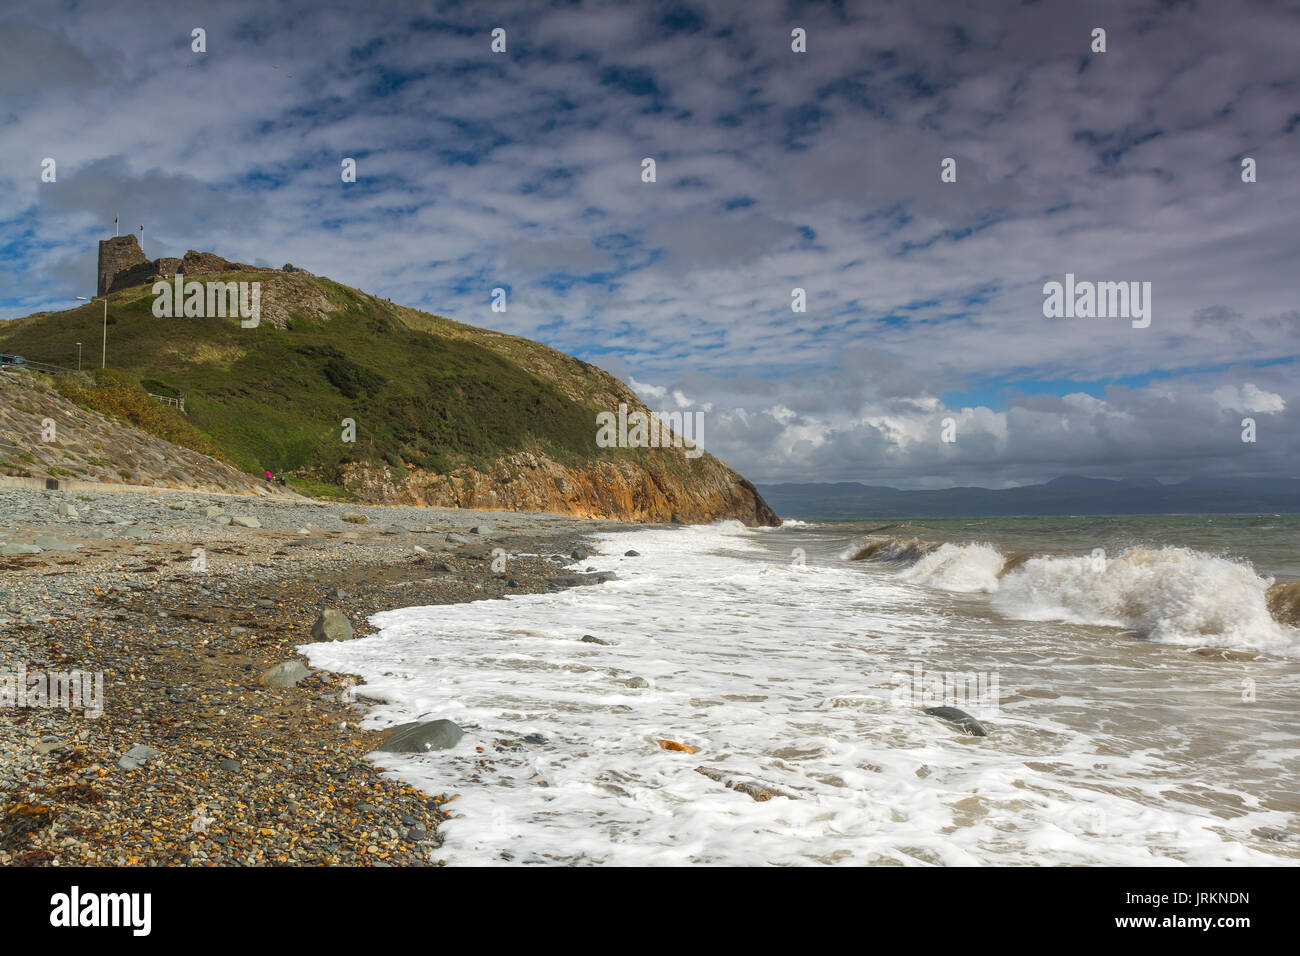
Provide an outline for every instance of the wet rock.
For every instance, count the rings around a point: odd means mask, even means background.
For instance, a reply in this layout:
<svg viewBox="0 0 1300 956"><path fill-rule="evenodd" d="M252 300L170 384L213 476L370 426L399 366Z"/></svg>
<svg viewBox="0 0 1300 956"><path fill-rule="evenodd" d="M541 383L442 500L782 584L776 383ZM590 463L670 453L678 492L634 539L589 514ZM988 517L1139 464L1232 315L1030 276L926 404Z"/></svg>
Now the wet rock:
<svg viewBox="0 0 1300 956"><path fill-rule="evenodd" d="M668 739L658 739L656 742L662 749L672 751L693 754L698 752L699 748L691 745Z"/></svg>
<svg viewBox="0 0 1300 956"><path fill-rule="evenodd" d="M696 772L700 773L722 784L728 788L749 796L757 802L765 802L777 796L793 799L792 795L755 781L732 779L725 772L715 768L701 766L696 768Z"/></svg>
<svg viewBox="0 0 1300 956"><path fill-rule="evenodd" d="M598 638L592 635L583 635L581 638L581 642L605 646L611 646L612 642L606 641Z"/></svg>
<svg viewBox="0 0 1300 956"><path fill-rule="evenodd" d="M310 631L313 641L317 642L328 641L343 641L350 640L353 636L354 630L347 617L341 612L333 608L324 608L312 625Z"/></svg>
<svg viewBox="0 0 1300 956"><path fill-rule="evenodd" d="M411 722L398 725L391 729L378 749L382 752L395 753L419 753L452 748L462 739L464 731L451 720L440 719L426 722Z"/></svg>
<svg viewBox="0 0 1300 956"><path fill-rule="evenodd" d="M651 685L645 679L638 676L639 677L633 677L623 681L624 686L637 689L647 688Z"/></svg>
<svg viewBox="0 0 1300 956"><path fill-rule="evenodd" d="M944 706L925 709L925 713L943 720L956 726L965 734L982 737L987 736L987 732L975 718L958 708Z"/></svg>
<svg viewBox="0 0 1300 956"><path fill-rule="evenodd" d="M549 579L553 584L566 587L597 584L618 579L614 572L606 571L604 572L561 574Z"/></svg>
<svg viewBox="0 0 1300 956"><path fill-rule="evenodd" d="M624 555L626 557L633 557L640 556L640 553L635 550L627 550Z"/></svg>

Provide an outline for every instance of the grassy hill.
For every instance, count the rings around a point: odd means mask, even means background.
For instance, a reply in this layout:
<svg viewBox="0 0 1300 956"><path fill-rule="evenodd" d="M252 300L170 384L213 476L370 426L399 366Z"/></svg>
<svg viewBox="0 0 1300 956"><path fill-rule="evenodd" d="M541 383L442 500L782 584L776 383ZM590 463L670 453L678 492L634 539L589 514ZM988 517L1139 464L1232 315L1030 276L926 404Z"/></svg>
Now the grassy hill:
<svg viewBox="0 0 1300 956"><path fill-rule="evenodd" d="M706 455L697 468L680 453L655 449L607 449L596 446L595 414L620 404L645 408L626 386L600 369L535 342L480 329L394 304L330 280L301 273L256 272L190 276L201 281L261 281L263 317L258 328L242 329L237 318L157 318L151 313L154 297L148 284L122 290L108 297L108 367L117 375L101 376L100 387L123 389L123 375L156 394L182 394L195 437L164 436L257 474L267 470L293 474L305 489L345 496L359 493L349 482L357 467L385 469L385 482L400 484L411 475L449 475L465 470L487 475L518 454L536 456L563 469L586 469L603 462L628 474L644 471L658 488L693 482L705 474L716 483L719 469L738 482L740 477ZM0 350L59 365L75 365L76 342L83 341L83 366L98 365L103 305L98 301L75 309L0 322ZM356 442L342 441L343 420L355 420ZM94 402L83 390L64 394L83 405Z"/></svg>

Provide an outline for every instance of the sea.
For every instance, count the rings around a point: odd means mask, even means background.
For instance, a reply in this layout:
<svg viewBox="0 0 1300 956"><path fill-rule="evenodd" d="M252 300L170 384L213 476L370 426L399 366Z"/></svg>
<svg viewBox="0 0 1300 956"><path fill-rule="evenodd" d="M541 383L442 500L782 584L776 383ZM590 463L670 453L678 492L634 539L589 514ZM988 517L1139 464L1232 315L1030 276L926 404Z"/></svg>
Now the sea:
<svg viewBox="0 0 1300 956"><path fill-rule="evenodd" d="M733 521L681 528L649 528L599 537L575 570L614 570L617 580L555 592L380 613L371 638L305 646L313 666L361 675L358 693L375 703L365 727L448 717L467 731L455 749L418 755L374 754L383 771L435 795L453 795L434 856L448 865L1295 865L1300 859L1300 515L1216 515L943 519L823 523L790 519L780 528L752 529Z"/></svg>

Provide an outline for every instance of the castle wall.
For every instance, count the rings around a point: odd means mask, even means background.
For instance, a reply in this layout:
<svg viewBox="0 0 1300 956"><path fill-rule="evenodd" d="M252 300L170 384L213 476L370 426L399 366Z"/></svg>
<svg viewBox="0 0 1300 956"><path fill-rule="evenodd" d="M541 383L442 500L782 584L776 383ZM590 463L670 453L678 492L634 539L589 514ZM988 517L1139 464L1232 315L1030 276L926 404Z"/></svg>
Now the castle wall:
<svg viewBox="0 0 1300 956"><path fill-rule="evenodd" d="M98 251L98 277L96 295L102 295L111 290L114 277L120 272L145 263L147 261L134 234L99 241Z"/></svg>

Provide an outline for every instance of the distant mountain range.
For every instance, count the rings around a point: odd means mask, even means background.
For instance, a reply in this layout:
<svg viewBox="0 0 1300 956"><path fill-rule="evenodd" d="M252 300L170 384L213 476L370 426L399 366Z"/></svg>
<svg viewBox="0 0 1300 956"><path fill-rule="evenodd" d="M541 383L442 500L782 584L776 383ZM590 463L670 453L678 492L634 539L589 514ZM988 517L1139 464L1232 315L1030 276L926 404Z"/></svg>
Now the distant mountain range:
<svg viewBox="0 0 1300 956"><path fill-rule="evenodd" d="M1043 484L1001 489L962 487L938 490L903 490L854 482L766 484L759 489L765 500L783 517L820 520L910 516L925 517L988 517L1018 515L1092 515L1202 513L1300 513L1300 478L1192 478L1168 485L1154 479L1105 479L1066 475Z"/></svg>

